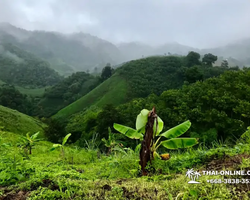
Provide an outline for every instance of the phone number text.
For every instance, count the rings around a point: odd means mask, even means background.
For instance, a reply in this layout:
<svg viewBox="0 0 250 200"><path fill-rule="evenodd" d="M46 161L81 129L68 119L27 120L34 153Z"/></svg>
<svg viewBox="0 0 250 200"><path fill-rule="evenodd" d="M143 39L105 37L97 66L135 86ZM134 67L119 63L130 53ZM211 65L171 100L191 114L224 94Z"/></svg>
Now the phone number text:
<svg viewBox="0 0 250 200"><path fill-rule="evenodd" d="M211 179L207 180L208 183L217 184L222 184L220 183L227 184L237 184L241 183L242 184L246 184L250 183L250 179Z"/></svg>

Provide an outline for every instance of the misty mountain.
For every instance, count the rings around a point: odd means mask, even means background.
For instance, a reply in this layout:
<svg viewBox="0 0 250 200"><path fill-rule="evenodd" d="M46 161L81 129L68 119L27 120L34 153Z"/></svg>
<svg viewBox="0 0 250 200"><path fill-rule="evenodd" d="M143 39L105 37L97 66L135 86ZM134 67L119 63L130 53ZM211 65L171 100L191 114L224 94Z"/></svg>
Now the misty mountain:
<svg viewBox="0 0 250 200"><path fill-rule="evenodd" d="M229 63L232 67L236 62L238 66L250 65L250 57L248 53L250 50L250 39L248 39L222 47L207 49L199 49L187 46L177 43L168 43L155 47L138 42L131 42L115 45L110 42L91 35L86 33L79 32L81 33L64 34L55 32L35 31L30 31L19 28L7 23L0 23L0 42L8 42L45 60L49 61L51 67L62 75L69 75L77 71L88 71L93 72L96 67L100 71L108 63L114 66L118 66L127 61L155 55L187 55L189 51L195 51L203 55L207 53L211 53L221 58L220 60L226 59L230 59ZM218 61L216 64L221 65Z"/></svg>
<svg viewBox="0 0 250 200"><path fill-rule="evenodd" d="M236 59L242 62L242 63L246 65L250 65L250 56L249 51L250 53L250 38L242 40L241 40L237 42L229 44L225 46L216 48L208 49L203 49L200 51L202 54L209 53L209 52L215 54L215 55L224 57L224 59L227 58Z"/></svg>
<svg viewBox="0 0 250 200"><path fill-rule="evenodd" d="M198 49L191 47L183 45L180 44L175 42L176 43L168 43L158 47L154 49L154 54L162 54L166 55L171 54L186 55L191 51L199 52L199 49Z"/></svg>
<svg viewBox="0 0 250 200"><path fill-rule="evenodd" d="M131 42L127 43L122 43L118 45L117 45L120 51L123 56L123 61L126 61L140 58L145 57L152 55L153 55L154 51L154 49L153 47L146 44L141 43L137 42Z"/></svg>
<svg viewBox="0 0 250 200"><path fill-rule="evenodd" d="M250 38L238 42L230 44L226 46L222 47L207 49L200 49L187 46L176 43L168 43L157 47L153 47L148 45L136 42L124 43L118 45L118 47L124 56L127 60L136 59L153 55L187 55L189 51L194 51L200 53L202 57L204 54L211 53L218 56L218 60L215 65L220 65L223 60L226 59L228 60L230 66L234 66L237 65L241 67L245 65L250 65L250 54L249 56L250 48Z"/></svg>
<svg viewBox="0 0 250 200"><path fill-rule="evenodd" d="M107 62L114 64L120 59L119 56L120 56L119 51L116 46L111 43L90 35L81 33L68 35L63 34L54 32L36 31L29 31L22 29L18 28L7 23L0 23L0 42L8 42L13 44L40 57L40 58L48 60L51 64L53 69L57 71L61 74L69 74L75 71L85 71L89 69L93 69L95 67L104 67Z"/></svg>
<svg viewBox="0 0 250 200"><path fill-rule="evenodd" d="M50 64L39 58L9 43L2 43L0 46L0 80L8 84L16 85L28 88L36 88L54 85L55 84L62 80L62 77L58 75L59 74L50 68Z"/></svg>
<svg viewBox="0 0 250 200"><path fill-rule="evenodd" d="M112 43L92 35L80 32L81 33L75 33L68 36L68 38L69 38L76 41L81 42L81 44L88 48L98 56L98 58L102 63L107 64L108 62L112 63L116 63L122 59L122 55L118 48L113 44Z"/></svg>

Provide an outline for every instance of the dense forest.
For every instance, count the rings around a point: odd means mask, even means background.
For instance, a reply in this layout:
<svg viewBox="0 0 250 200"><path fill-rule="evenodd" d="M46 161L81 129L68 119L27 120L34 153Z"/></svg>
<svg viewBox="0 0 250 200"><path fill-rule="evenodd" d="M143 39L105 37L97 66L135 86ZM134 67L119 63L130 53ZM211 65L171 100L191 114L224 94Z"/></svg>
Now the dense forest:
<svg viewBox="0 0 250 200"><path fill-rule="evenodd" d="M51 69L49 63L48 63L21 49L9 43L5 43L0 45L0 79L6 83L30 88L36 88L54 85L55 84L62 80L62 77L58 75L58 73Z"/></svg>
<svg viewBox="0 0 250 200"><path fill-rule="evenodd" d="M87 73L83 72L76 72L62 81L50 88L46 89L44 94L37 106L37 110L34 111L34 115L39 116L45 117L49 117L51 116L61 109L80 98L89 92L93 89L98 85L100 84L101 80L101 78L93 76Z"/></svg>

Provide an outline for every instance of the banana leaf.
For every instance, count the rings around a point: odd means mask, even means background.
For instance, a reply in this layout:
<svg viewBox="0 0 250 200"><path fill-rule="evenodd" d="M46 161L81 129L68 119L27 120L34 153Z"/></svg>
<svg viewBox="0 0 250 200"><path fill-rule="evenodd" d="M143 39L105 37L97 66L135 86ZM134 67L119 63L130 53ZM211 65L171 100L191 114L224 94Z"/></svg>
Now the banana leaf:
<svg viewBox="0 0 250 200"><path fill-rule="evenodd" d="M175 149L191 147L197 144L198 144L198 139L194 138L175 138L167 140L166 140L160 143L163 145L163 146L169 149Z"/></svg>
<svg viewBox="0 0 250 200"><path fill-rule="evenodd" d="M164 125L164 123L160 117L157 117L158 123L156 135L157 137L163 129ZM153 130L155 134L156 128L156 120L154 123Z"/></svg>
<svg viewBox="0 0 250 200"><path fill-rule="evenodd" d="M176 138L185 133L191 126L191 122L188 120L184 122L183 123L176 126L161 134L161 136L163 136L167 138Z"/></svg>
<svg viewBox="0 0 250 200"><path fill-rule="evenodd" d="M136 130L138 130L142 128L143 127L145 127L148 120L148 115L150 111L146 109L144 109L139 113L141 114L137 115L136 124Z"/></svg>
<svg viewBox="0 0 250 200"><path fill-rule="evenodd" d="M71 133L68 134L64 137L62 145L64 145L67 141L70 136L71 136Z"/></svg>
<svg viewBox="0 0 250 200"><path fill-rule="evenodd" d="M113 128L123 134L132 139L142 139L143 137L143 135L141 133L134 129L126 126L115 123L114 123L113 127L115 127Z"/></svg>

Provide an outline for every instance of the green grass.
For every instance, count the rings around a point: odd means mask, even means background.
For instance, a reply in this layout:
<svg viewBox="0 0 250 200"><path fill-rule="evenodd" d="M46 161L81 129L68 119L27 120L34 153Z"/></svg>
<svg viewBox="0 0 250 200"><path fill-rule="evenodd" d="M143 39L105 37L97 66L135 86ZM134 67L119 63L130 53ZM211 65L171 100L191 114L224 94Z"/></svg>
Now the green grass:
<svg viewBox="0 0 250 200"><path fill-rule="evenodd" d="M0 106L0 126L2 130L13 132L20 134L27 134L25 133L30 132L32 133L40 131L40 132L42 135L44 131L44 127L46 127L46 125L36 119L12 109L6 107Z"/></svg>
<svg viewBox="0 0 250 200"><path fill-rule="evenodd" d="M24 157L22 149L16 146L20 140L20 136L12 133L0 131L0 148L1 152L0 159L0 196L10 199L21 199L20 195L33 200L48 199L137 199L207 199L211 200L220 199L248 199L247 193L248 189L244 184L232 185L234 184L213 184L205 182L208 179L221 179L230 177L216 176L203 176L199 177L200 184L188 184L189 178L185 176L187 169L203 170L206 162L214 163L221 161L227 157L236 157L244 154L245 158L232 169L239 170L249 169L250 165L250 159L248 154L250 149L250 145L246 144L237 145L233 147L219 146L209 149L201 147L196 150L192 149L180 152L172 153L170 160L166 161L159 160L153 162L156 171L151 173L146 177L142 177L138 176L138 153L131 150L115 152L109 156L102 154L98 154L96 149L82 149L72 146L67 146L65 150L65 159L61 157L59 150L50 152L49 150L52 146L52 143L44 141L39 142L34 147L30 156ZM163 172L158 172L160 168ZM231 175L230 178L236 178Z"/></svg>
<svg viewBox="0 0 250 200"><path fill-rule="evenodd" d="M84 96L66 107L62 109L56 114L52 117L57 118L67 118L72 115L92 106L101 107L105 105L110 103L116 105L118 105L126 102L127 86L126 81L121 77L120 76L115 74L112 77L105 81L97 87L90 92Z"/></svg>
<svg viewBox="0 0 250 200"><path fill-rule="evenodd" d="M24 88L19 86L15 86L15 88L21 92L22 94L26 94L27 95L36 97L39 96L39 97L43 95L45 91L45 89L48 87L38 88L32 89Z"/></svg>

